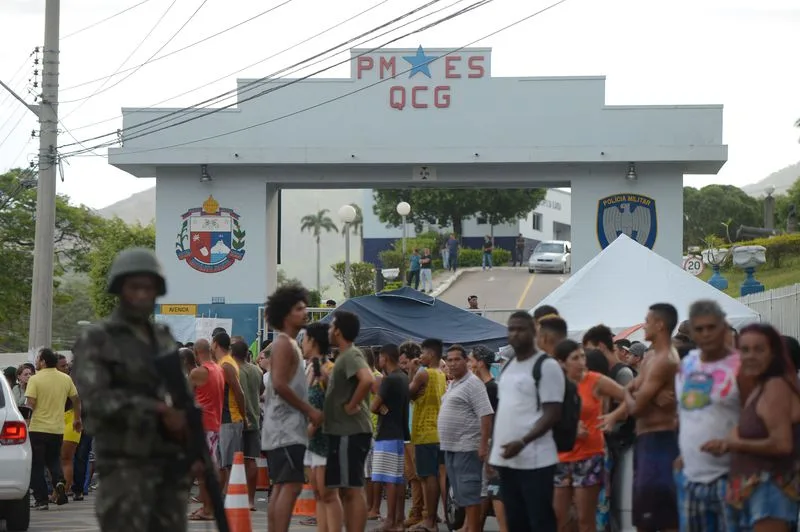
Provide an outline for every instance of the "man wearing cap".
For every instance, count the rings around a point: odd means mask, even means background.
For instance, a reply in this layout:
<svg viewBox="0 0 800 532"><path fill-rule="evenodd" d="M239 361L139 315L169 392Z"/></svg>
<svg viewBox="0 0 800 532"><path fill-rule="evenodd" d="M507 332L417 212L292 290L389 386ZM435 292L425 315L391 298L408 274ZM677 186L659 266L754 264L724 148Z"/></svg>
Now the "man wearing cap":
<svg viewBox="0 0 800 532"><path fill-rule="evenodd" d="M627 349L627 355L626 360L629 366L638 372L641 363L648 348L642 342L633 342Z"/></svg>
<svg viewBox="0 0 800 532"><path fill-rule="evenodd" d="M85 328L73 349L73 375L82 400L86 428L94 437L97 473L102 479L94 506L101 532L163 532L186 529L190 479L184 446L188 435L185 413L168 405L153 361L154 357L174 350L176 342L166 326L151 321L156 299L166 294L166 283L160 265L152 252L145 249L128 249L117 255L110 269L107 292L118 297L118 304L107 321Z"/></svg>

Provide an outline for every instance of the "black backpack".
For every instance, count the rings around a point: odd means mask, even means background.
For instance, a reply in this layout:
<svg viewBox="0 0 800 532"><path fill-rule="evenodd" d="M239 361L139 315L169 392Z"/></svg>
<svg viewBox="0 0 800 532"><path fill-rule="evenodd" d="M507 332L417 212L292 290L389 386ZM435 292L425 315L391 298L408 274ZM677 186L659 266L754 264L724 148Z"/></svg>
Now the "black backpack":
<svg viewBox="0 0 800 532"><path fill-rule="evenodd" d="M552 430L553 436L558 452L567 452L572 450L576 442L582 404L576 385L565 376L565 389L561 417ZM544 353L536 360L533 370L533 376L537 391L537 410L541 410L541 401L539 393L539 386L542 374L542 365L550 356ZM514 356L501 368L501 375Z"/></svg>
<svg viewBox="0 0 800 532"><path fill-rule="evenodd" d="M612 446L625 450L632 445L635 439L635 426L636 420L630 415L622 424L619 428L605 435L607 443ZM619 372L626 368L630 369L635 379L638 374L637 371L627 364L621 362L614 365L609 372L609 377L616 382ZM616 408L616 403L612 402L612 408Z"/></svg>
<svg viewBox="0 0 800 532"><path fill-rule="evenodd" d="M553 436L558 452L570 452L575 446L580 418L582 403L576 384L565 376L565 388L561 416L559 420L552 429ZM535 362L533 370L533 376L537 389L537 408L541 410L541 400L539 394L539 386L542 374L542 365L549 356L545 354Z"/></svg>

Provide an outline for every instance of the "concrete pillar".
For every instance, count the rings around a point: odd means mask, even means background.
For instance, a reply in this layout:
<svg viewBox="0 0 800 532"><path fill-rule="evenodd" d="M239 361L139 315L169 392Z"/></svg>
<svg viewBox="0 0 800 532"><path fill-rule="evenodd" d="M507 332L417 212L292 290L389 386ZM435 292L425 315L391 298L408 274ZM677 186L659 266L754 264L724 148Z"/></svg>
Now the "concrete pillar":
<svg viewBox="0 0 800 532"><path fill-rule="evenodd" d="M572 271L575 272L585 265L604 249L603 245L616 238L616 231L636 232L640 239L652 245L651 249L677 265L682 265L683 216L683 177L680 168L668 165L642 165L636 164L636 179L627 179L627 165L595 166L587 173L574 176L571 182L571 213ZM655 217L629 216L637 209L655 210ZM626 203L637 200L642 201L632 210ZM607 218L602 215L608 209L617 209L616 213L611 212Z"/></svg>
<svg viewBox="0 0 800 532"><path fill-rule="evenodd" d="M279 195L280 187L272 184L266 184L266 200L265 204L266 212L265 238L266 268L266 278L264 300L277 288L279 231Z"/></svg>

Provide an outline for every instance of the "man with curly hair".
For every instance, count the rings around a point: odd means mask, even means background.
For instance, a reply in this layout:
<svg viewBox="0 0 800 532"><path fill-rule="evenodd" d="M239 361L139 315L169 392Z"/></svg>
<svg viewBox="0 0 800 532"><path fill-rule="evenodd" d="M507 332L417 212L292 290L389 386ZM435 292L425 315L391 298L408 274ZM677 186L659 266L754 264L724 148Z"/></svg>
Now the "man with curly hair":
<svg viewBox="0 0 800 532"><path fill-rule="evenodd" d="M305 481L304 460L308 439L308 422L320 427L323 420L322 413L309 404L307 380L305 376L303 354L295 339L306 322L309 293L299 284L289 284L278 289L268 298L265 311L270 327L278 332L272 344L270 377L265 392L267 398L262 433L262 448L266 451L273 491L268 503L268 529L272 532L288 532L295 503Z"/></svg>

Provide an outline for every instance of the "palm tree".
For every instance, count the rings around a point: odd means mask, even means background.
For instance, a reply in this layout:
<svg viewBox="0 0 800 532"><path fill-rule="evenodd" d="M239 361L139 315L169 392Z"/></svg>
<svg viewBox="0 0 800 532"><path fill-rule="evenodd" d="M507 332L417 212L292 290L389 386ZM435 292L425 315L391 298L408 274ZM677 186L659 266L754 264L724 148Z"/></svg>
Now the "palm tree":
<svg viewBox="0 0 800 532"><path fill-rule="evenodd" d="M796 120L796 121L794 125L796 128L800 128L800 119ZM800 142L800 139L797 141Z"/></svg>
<svg viewBox="0 0 800 532"><path fill-rule="evenodd" d="M360 262L363 262L364 258L364 247L363 224L363 213L361 208L355 203L349 204L356 210L356 216L354 221L349 224L353 235L359 237L360 243ZM344 236L344 227L341 234Z"/></svg>
<svg viewBox="0 0 800 532"><path fill-rule="evenodd" d="M328 214L330 209L323 209L314 214L310 214L306 215L301 218L301 231L307 231L311 233L315 240L317 253L316 260L316 288L319 293L321 286L320 278L321 272L320 237L323 230L326 232L338 232L338 228Z"/></svg>

